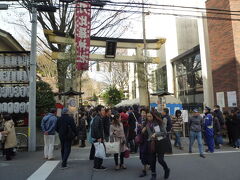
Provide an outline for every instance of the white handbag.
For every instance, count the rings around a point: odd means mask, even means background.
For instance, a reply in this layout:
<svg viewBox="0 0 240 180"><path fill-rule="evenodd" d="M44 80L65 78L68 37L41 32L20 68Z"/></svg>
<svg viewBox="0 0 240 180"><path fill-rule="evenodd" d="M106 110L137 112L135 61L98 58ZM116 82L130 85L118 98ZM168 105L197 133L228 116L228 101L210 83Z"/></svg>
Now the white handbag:
<svg viewBox="0 0 240 180"><path fill-rule="evenodd" d="M120 151L120 142L115 141L113 142L106 142L105 145L106 150L106 154L118 154Z"/></svg>
<svg viewBox="0 0 240 180"><path fill-rule="evenodd" d="M94 142L95 150L95 157L103 159L107 156L106 155L105 149L103 143L96 142L95 144Z"/></svg>

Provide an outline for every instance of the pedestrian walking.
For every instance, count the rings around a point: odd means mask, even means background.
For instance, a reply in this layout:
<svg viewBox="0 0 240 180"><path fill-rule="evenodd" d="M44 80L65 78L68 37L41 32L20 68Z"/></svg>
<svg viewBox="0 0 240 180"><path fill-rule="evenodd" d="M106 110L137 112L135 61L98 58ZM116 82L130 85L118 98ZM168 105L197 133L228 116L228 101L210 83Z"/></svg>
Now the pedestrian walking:
<svg viewBox="0 0 240 180"><path fill-rule="evenodd" d="M233 147L234 146L233 133L233 122L232 115L227 111L226 110L223 114L226 124L227 131L229 142L228 144Z"/></svg>
<svg viewBox="0 0 240 180"><path fill-rule="evenodd" d="M198 109L195 109L193 110L194 114L189 119L189 127L190 131L189 136L190 141L189 146L189 153L192 153L192 147L194 143L195 139L197 139L199 152L200 153L200 157L205 158L204 153L203 155L203 150L202 135L203 119L200 115Z"/></svg>
<svg viewBox="0 0 240 180"><path fill-rule="evenodd" d="M130 152L133 153L137 153L138 149L138 145L136 144L134 140L135 140L136 134L136 124L139 118L140 118L140 114L138 110L138 106L137 105L133 105L133 112L129 114L128 122L129 126L128 141L128 143L130 148Z"/></svg>
<svg viewBox="0 0 240 180"><path fill-rule="evenodd" d="M175 136L175 139L174 146L180 148L178 149L183 150L183 148L181 142L181 134L183 131L183 119L181 115L183 113L179 110L176 110L175 115L176 116L172 117L172 129Z"/></svg>
<svg viewBox="0 0 240 180"><path fill-rule="evenodd" d="M216 113L214 111L213 116L213 127L214 135L215 149L220 149L220 147L223 143L223 141L221 131L221 126L219 120L219 119Z"/></svg>
<svg viewBox="0 0 240 180"><path fill-rule="evenodd" d="M168 108L164 108L162 113L162 117L163 121L167 121L167 123L166 127L167 133L170 133L172 129L172 121L170 116L169 115L169 109Z"/></svg>
<svg viewBox="0 0 240 180"><path fill-rule="evenodd" d="M205 108L204 125L204 129L206 140L206 144L207 142L208 149L206 149L206 152L210 152L213 153L214 151L214 131L213 127L214 123L212 114L211 113L211 108L206 106Z"/></svg>
<svg viewBox="0 0 240 180"><path fill-rule="evenodd" d="M164 170L164 178L167 179L168 179L170 174L170 170L167 164L164 159L164 153L165 153L163 149L167 148L165 147L164 146L166 145L167 146L170 144L165 144L159 148L157 143L160 142L158 143L162 142L163 139L168 139L166 127L167 127L167 121L161 121L161 122L154 118L153 114L151 113L147 113L147 122L146 126L142 129L142 133L146 135L148 139L147 141L148 141L149 146L150 158L149 160L151 165L150 165L152 173L151 180L156 180L157 175L156 170L156 164L157 158L159 163L163 168Z"/></svg>
<svg viewBox="0 0 240 180"><path fill-rule="evenodd" d="M149 158L150 160L150 154L148 148L148 136L147 138L146 134L142 133L143 128L146 126L147 120L147 112L145 108L141 109L140 112L141 116L138 120L137 127L137 136L139 145L139 149L140 159L143 166L143 168L142 173L138 176L141 177L145 177L147 174L147 166L150 166Z"/></svg>
<svg viewBox="0 0 240 180"><path fill-rule="evenodd" d="M79 141L79 147L84 147L86 146L85 142L87 138L87 130L86 126L87 122L87 113L85 111L81 111L80 110L78 119L77 124L77 129Z"/></svg>
<svg viewBox="0 0 240 180"><path fill-rule="evenodd" d="M59 134L59 137L61 145L61 155L62 159L61 168L63 169L68 168L67 161L71 151L71 147L73 139L74 139L77 134L77 131L75 123L73 117L68 114L69 112L68 108L63 108L62 112L62 116L58 119L56 126L56 130Z"/></svg>
<svg viewBox="0 0 240 180"><path fill-rule="evenodd" d="M44 158L50 160L54 159L53 155L55 140L55 131L57 120L57 118L55 114L56 113L56 109L54 108L52 108L48 114L44 116L41 122L41 125L42 131L44 134Z"/></svg>
<svg viewBox="0 0 240 180"><path fill-rule="evenodd" d="M15 128L14 123L10 114L6 113L3 115L4 123L4 131L1 132L2 138L3 140L4 138L4 151L6 156L6 160L12 160L12 157L16 154L13 152L13 148L15 148L17 144Z"/></svg>
<svg viewBox="0 0 240 180"><path fill-rule="evenodd" d="M223 145L224 141L223 143L223 138L222 136L223 132L226 128L226 124L222 111L221 112L220 107L219 105L215 105L214 108L214 117L217 118L220 126L220 128L218 132L218 134L216 140L218 141L215 141L216 147L216 149L220 149L221 145Z"/></svg>
<svg viewBox="0 0 240 180"><path fill-rule="evenodd" d="M232 117L233 121L232 119L233 127L233 135L234 147L235 149L239 149L240 147L240 123L239 110L238 108L234 108L231 112L232 112Z"/></svg>
<svg viewBox="0 0 240 180"><path fill-rule="evenodd" d="M104 129L103 118L105 114L105 108L102 106L100 105L96 107L97 114L94 118L91 127L91 137L95 139L95 142L102 143L104 143ZM94 159L94 169L97 170L104 170L107 168L103 166L102 167L103 161L103 159L95 156Z"/></svg>
<svg viewBox="0 0 240 180"><path fill-rule="evenodd" d="M127 149L126 142L126 140L124 132L123 125L121 121L121 117L120 114L116 113L118 114L113 115L113 119L112 123L110 127L110 140L115 142L119 142L120 144L120 149L119 154L114 154L115 168L115 170L124 169L126 169L126 166L124 164L124 153ZM119 156L120 158L120 165L119 162Z"/></svg>

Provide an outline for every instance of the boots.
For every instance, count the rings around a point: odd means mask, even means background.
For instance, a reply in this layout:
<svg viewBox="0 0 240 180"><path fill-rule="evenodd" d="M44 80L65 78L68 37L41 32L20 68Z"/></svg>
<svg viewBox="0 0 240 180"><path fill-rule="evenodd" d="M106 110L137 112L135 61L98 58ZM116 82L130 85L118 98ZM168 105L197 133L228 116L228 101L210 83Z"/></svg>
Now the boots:
<svg viewBox="0 0 240 180"><path fill-rule="evenodd" d="M156 173L152 174L152 176L150 180L156 180L156 174L154 174Z"/></svg>
<svg viewBox="0 0 240 180"><path fill-rule="evenodd" d="M164 179L168 179L170 174L170 169L168 169L170 168L166 169L164 175Z"/></svg>
<svg viewBox="0 0 240 180"><path fill-rule="evenodd" d="M146 170L144 170L143 169L142 174L141 173L139 177L145 177L147 174Z"/></svg>

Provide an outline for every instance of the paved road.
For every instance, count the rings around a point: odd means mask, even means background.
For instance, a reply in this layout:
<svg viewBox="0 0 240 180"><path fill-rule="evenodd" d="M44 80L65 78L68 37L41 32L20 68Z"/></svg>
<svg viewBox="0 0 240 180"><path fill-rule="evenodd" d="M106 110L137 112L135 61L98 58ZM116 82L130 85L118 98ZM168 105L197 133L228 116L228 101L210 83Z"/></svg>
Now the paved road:
<svg viewBox="0 0 240 180"><path fill-rule="evenodd" d="M96 172L92 170L93 161L88 161L89 147L82 149L83 148L73 147L72 153L69 161L70 169L62 170L57 167L60 165L60 150L55 151L56 157L56 161L45 161L42 159L43 153L42 151L31 153L26 152L20 153L17 156L13 161L5 161L0 158L0 179L13 180L23 180L27 179L34 180L46 179L51 180L133 180L137 179L142 167L137 155L132 155L130 159L126 159L127 170L115 171L114 168L114 160L111 158L104 160L104 165L108 167L108 170L101 172ZM226 146L222 150L212 154L207 154L205 159L200 158L198 154L187 154L187 146L185 143L185 151L180 151L174 148L174 155L170 155L165 158L171 170L170 180L240 180L240 150L235 150L232 148ZM163 179L163 169L158 165L158 179ZM149 174L148 176L142 180L151 179ZM194 147L194 152L197 152L197 146Z"/></svg>

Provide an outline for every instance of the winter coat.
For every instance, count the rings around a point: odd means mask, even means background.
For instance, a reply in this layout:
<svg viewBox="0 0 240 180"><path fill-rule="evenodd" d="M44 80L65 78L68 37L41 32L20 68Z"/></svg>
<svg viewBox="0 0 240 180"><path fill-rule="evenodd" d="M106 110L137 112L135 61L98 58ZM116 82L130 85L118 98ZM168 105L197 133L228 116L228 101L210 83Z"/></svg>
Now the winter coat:
<svg viewBox="0 0 240 180"><path fill-rule="evenodd" d="M134 139L136 135L136 130L135 132L136 128L136 123L138 119L139 119L141 115L136 111L135 111L129 114L128 122L129 126L129 131L128 138L129 140L133 140Z"/></svg>
<svg viewBox="0 0 240 180"><path fill-rule="evenodd" d="M182 132L183 130L183 120L181 116L179 117L174 116L173 118L172 116L172 131L175 132Z"/></svg>
<svg viewBox="0 0 240 180"><path fill-rule="evenodd" d="M123 128L123 124L121 123L120 122L120 126L119 126L112 124L110 127L110 137L111 141L113 140L117 142L120 142L120 152L125 152L126 148L126 140Z"/></svg>
<svg viewBox="0 0 240 180"><path fill-rule="evenodd" d="M233 115L232 118L232 122L233 126L232 127L233 133L233 137L236 141L239 137L240 139L240 120L237 115Z"/></svg>
<svg viewBox="0 0 240 180"><path fill-rule="evenodd" d="M41 127L43 132L48 132L48 135L55 135L55 130L57 121L57 117L54 114L50 113L48 115L44 116L41 123Z"/></svg>
<svg viewBox="0 0 240 180"><path fill-rule="evenodd" d="M8 132L4 146L5 149L13 148L16 147L17 144L16 135L14 124L13 120L8 120L10 121L5 121L4 126L4 131L7 131Z"/></svg>
<svg viewBox="0 0 240 180"><path fill-rule="evenodd" d="M110 135L110 130L111 118L107 116L103 118L103 122L104 130L105 137L109 137Z"/></svg>
<svg viewBox="0 0 240 180"><path fill-rule="evenodd" d="M224 116L223 118L223 113L218 109L214 111L215 114L219 121L221 127L222 129L225 123Z"/></svg>
<svg viewBox="0 0 240 180"><path fill-rule="evenodd" d="M78 133L78 136L80 140L86 140L87 136L87 130L86 125L87 117L81 117L83 118L79 118L78 121L78 125L77 129Z"/></svg>
<svg viewBox="0 0 240 180"><path fill-rule="evenodd" d="M91 126L91 137L95 139L100 139L100 138L104 139L105 135L104 134L104 130L103 119L98 113L94 118L92 123Z"/></svg>
<svg viewBox="0 0 240 180"><path fill-rule="evenodd" d="M69 114L63 114L57 121L56 127L56 131L59 133L59 137L61 141L69 141L69 139L67 139L67 136L69 127L69 125L73 133L75 133L76 136L77 134L77 132L76 125L75 125L73 117L68 115Z"/></svg>
<svg viewBox="0 0 240 180"><path fill-rule="evenodd" d="M201 116L192 116L191 118L190 116L189 123L189 127L190 131L198 132L202 131L203 119Z"/></svg>
<svg viewBox="0 0 240 180"><path fill-rule="evenodd" d="M213 121L214 121L213 125L214 131L214 135L221 135L221 127L218 117L214 117Z"/></svg>
<svg viewBox="0 0 240 180"><path fill-rule="evenodd" d="M213 123L213 116L210 114L208 114L204 116L204 125L205 135L208 136L214 136L214 132L213 125L214 121Z"/></svg>

